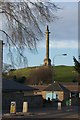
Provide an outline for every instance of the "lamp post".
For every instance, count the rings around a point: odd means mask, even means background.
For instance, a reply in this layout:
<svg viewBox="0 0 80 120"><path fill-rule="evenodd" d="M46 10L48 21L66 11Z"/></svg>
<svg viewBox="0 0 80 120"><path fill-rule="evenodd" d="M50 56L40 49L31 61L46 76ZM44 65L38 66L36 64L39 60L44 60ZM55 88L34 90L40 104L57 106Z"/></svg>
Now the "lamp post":
<svg viewBox="0 0 80 120"><path fill-rule="evenodd" d="M68 54L58 54L54 56L53 59L53 67L54 65L54 59L58 56L66 56Z"/></svg>
<svg viewBox="0 0 80 120"><path fill-rule="evenodd" d="M67 54L56 54L53 58L53 76L52 85L53 85L55 81L54 77L55 79L55 70L54 65L55 67L54 62L55 58L58 56L67 56ZM52 91L52 101L53 99L53 89Z"/></svg>

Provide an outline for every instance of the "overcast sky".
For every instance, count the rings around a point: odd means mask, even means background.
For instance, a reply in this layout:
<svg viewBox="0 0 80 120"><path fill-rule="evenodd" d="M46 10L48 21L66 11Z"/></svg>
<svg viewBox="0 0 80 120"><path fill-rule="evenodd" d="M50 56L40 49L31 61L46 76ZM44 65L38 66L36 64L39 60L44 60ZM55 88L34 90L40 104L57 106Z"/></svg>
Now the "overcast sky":
<svg viewBox="0 0 80 120"><path fill-rule="evenodd" d="M68 55L64 57L65 56L58 56L56 57L54 62L56 62L53 64L58 65L74 65L73 58L74 55L77 59L78 57L78 3L76 2L57 2L58 6L62 8L62 10L60 10L55 14L60 18L58 19L54 22L50 24L47 25L49 25L49 29L51 33L50 34L50 58L52 61L52 65L53 63L53 57L56 55L60 54L67 53ZM38 66L43 64L43 61L45 57L45 34L46 26L43 26L42 29L44 33L43 41L39 42L38 45L38 53L34 53L36 54L30 52L30 51L26 49L25 51L25 55L29 57L27 57L28 59L28 66ZM7 54L6 50L8 50L4 48L4 62L8 62L9 64L9 59L6 59L6 52Z"/></svg>
<svg viewBox="0 0 80 120"><path fill-rule="evenodd" d="M50 24L49 25L50 33L51 31L50 38L50 47L55 48L77 48L78 46L77 41L78 43L78 4L76 3L71 3L73 2L70 3L66 2L64 3L57 3L59 7L60 6L62 9L63 10L59 10L56 14L57 15L59 19L54 22ZM44 46L42 42L42 46L44 47L45 45L44 43ZM45 28L46 30L46 27Z"/></svg>

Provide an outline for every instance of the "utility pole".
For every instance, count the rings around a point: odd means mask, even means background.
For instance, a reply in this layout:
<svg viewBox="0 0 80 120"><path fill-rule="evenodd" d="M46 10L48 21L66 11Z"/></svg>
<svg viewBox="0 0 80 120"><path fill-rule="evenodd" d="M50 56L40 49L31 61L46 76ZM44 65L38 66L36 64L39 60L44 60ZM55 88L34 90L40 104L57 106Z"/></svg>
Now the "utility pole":
<svg viewBox="0 0 80 120"><path fill-rule="evenodd" d="M3 62L3 41L0 40L0 99L1 97L0 102L0 113L2 113L2 74Z"/></svg>

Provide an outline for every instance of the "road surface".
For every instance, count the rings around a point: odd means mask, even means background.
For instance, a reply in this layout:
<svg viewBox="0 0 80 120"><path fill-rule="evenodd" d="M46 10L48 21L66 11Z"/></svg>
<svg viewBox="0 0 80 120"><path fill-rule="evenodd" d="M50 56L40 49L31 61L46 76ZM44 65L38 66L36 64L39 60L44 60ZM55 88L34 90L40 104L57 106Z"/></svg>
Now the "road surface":
<svg viewBox="0 0 80 120"><path fill-rule="evenodd" d="M19 112L15 114L10 115L12 114L5 114L3 115L3 119L1 120L14 120L19 119L23 120L21 119L32 118L30 119L37 118L60 118L58 119L63 118L74 118L76 120L76 119L80 119L79 112L77 107L73 107L69 108L64 108L61 110L56 110L55 108L55 110L51 108L37 110L33 110L29 112L25 113Z"/></svg>

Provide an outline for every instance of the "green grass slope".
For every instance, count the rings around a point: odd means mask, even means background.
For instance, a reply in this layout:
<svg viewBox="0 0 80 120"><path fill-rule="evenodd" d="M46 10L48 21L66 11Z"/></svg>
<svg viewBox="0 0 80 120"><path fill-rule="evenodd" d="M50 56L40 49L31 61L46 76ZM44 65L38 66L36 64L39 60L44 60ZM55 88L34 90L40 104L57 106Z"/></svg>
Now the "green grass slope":
<svg viewBox="0 0 80 120"><path fill-rule="evenodd" d="M56 81L66 82L70 82L75 81L76 77L77 77L77 73L74 68L73 66L56 66L55 69L55 76L54 77Z"/></svg>
<svg viewBox="0 0 80 120"><path fill-rule="evenodd" d="M70 82L75 81L76 77L77 77L77 73L74 68L73 66L56 66L53 68L52 66L53 70L53 78L55 81L66 82ZM40 66L36 67L31 67L20 69L14 70L16 71L10 71L7 77L10 78L11 78L16 75L16 77L20 77L25 76L27 78L29 78L32 73L35 69L42 67Z"/></svg>

